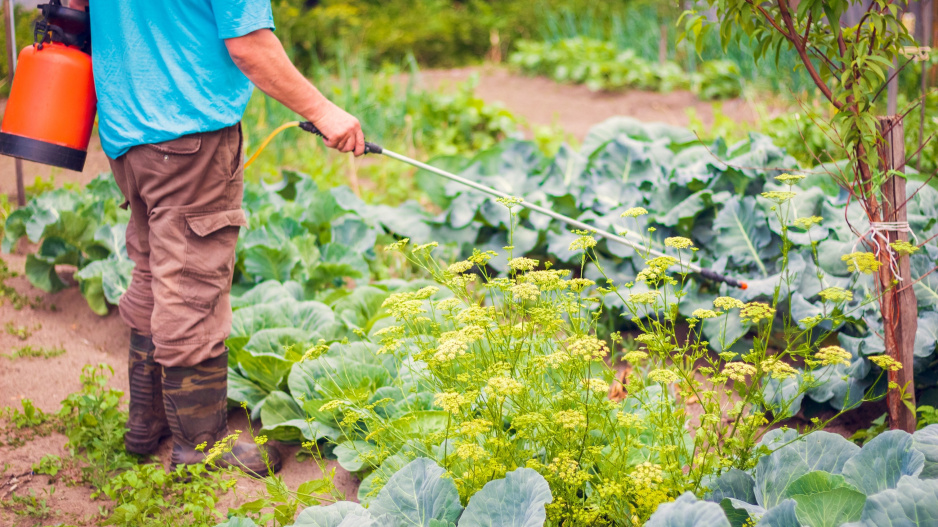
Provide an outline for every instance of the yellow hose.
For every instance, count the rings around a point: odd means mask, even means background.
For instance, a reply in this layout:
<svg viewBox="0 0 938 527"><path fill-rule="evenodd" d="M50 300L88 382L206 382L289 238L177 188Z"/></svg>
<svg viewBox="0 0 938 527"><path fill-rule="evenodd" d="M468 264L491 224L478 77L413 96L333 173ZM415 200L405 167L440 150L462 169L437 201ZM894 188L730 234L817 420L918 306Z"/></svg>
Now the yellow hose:
<svg viewBox="0 0 938 527"><path fill-rule="evenodd" d="M249 159L245 163L245 168L249 167L258 157L264 150L275 136L287 129L292 127L299 126L300 122L298 121L291 121L293 122L288 122L278 127L263 140L259 147Z"/></svg>

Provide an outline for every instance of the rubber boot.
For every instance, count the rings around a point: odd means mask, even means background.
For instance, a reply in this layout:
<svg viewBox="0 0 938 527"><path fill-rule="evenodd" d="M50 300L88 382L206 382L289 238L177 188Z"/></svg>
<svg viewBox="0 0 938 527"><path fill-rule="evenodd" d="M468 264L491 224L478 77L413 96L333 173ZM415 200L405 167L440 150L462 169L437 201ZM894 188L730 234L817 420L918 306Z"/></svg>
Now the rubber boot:
<svg viewBox="0 0 938 527"><path fill-rule="evenodd" d="M224 354L191 367L163 367L163 399L174 441L171 460L171 466L202 463L214 444L228 435L227 418L227 351ZM281 458L275 448L264 448L253 443L239 442L233 445L231 451L211 461L220 466L239 466L247 472L262 476L271 474L260 449L266 450L270 467L275 472L281 468ZM203 452L196 448L204 443Z"/></svg>
<svg viewBox="0 0 938 527"><path fill-rule="evenodd" d="M128 429L124 436L125 448L128 452L147 456L155 452L161 440L171 434L164 408L162 392L161 367L154 359L154 347L152 338L132 330L129 351L129 374L130 394L129 415L127 425Z"/></svg>

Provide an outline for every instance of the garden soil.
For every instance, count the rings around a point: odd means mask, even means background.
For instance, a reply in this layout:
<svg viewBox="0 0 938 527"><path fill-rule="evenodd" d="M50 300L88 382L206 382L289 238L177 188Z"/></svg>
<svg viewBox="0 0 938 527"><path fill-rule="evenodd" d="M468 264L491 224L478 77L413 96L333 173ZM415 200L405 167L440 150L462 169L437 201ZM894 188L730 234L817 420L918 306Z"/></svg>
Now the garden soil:
<svg viewBox="0 0 938 527"><path fill-rule="evenodd" d="M7 282L22 293L38 298L37 306L16 310L7 302L0 304L0 323L30 328L34 333L24 341L0 329L0 353L9 353L13 348L26 344L36 347L63 347L67 352L55 358L22 358L13 361L0 356L0 406L20 406L20 399L29 398L44 412L58 411L60 400L80 389L79 374L85 364L107 364L115 370L110 385L126 393L128 389L126 358L129 331L114 311L102 318L91 312L76 286L51 295L35 290L22 275L26 253L22 248L11 255L3 255L11 269L22 274ZM477 94L487 101L501 101L509 110L533 125L556 125L581 140L592 126L616 114L684 126L690 124L686 109L691 107L706 125L712 118L713 103L702 102L689 92L656 93L642 92L594 93L582 86L560 85L544 78L520 76L495 66L424 72L421 79L430 89L445 89L478 74ZM0 446L0 501L8 499L14 491L19 496L33 492L44 497L51 489L48 476L32 475L29 468L46 454L66 455L63 436L55 434L34 439L19 447ZM47 502L54 515L41 520L41 524L96 525L106 501L91 499L92 488L70 487L58 483ZM92 140L85 169L80 173L24 162L27 185L39 177L54 176L56 187L68 183L83 185L109 168L96 136ZM281 447L285 462L281 474L292 489L302 482L319 477L319 467L310 461L298 462L295 457L297 447ZM0 191L15 200L16 186L12 159L0 156ZM253 481L243 481L236 492L223 497L222 506L246 502L262 488ZM738 121L755 121L755 114L743 100L722 102L722 111ZM335 485L350 498L356 495L358 480L338 467ZM35 518L19 517L0 507L0 525L33 525L39 523ZM239 410L232 413L231 429L245 429L246 420ZM164 441L159 450L159 460L167 465L172 442ZM71 271L62 268L63 280L70 280ZM0 100L0 112L6 103Z"/></svg>

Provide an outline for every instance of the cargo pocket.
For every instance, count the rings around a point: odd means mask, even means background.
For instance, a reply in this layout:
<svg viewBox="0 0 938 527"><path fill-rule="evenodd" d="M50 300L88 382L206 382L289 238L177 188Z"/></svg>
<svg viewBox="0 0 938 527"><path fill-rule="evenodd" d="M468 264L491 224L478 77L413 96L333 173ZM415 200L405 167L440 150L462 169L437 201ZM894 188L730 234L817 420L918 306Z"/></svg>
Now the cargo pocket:
<svg viewBox="0 0 938 527"><path fill-rule="evenodd" d="M216 305L223 291L227 290L232 279L236 245L240 227L248 225L244 210L236 209L207 213L194 213L185 215L186 227L185 237L186 241L185 262L182 273L181 293L186 303L194 307L211 310Z"/></svg>

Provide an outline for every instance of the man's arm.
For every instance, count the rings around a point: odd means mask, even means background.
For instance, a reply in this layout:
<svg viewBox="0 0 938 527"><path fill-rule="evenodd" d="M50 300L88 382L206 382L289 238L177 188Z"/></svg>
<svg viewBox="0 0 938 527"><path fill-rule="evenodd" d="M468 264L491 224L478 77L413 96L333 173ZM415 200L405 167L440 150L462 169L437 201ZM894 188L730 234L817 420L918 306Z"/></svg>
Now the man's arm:
<svg viewBox="0 0 938 527"><path fill-rule="evenodd" d="M291 63L280 42L270 29L261 29L246 35L224 40L231 58L241 71L261 90L314 124L326 137L325 144L342 152L353 152L360 157L364 152L364 138L359 121L324 97Z"/></svg>
<svg viewBox="0 0 938 527"><path fill-rule="evenodd" d="M70 8L83 11L86 11L88 6L88 0L70 0L65 4Z"/></svg>

